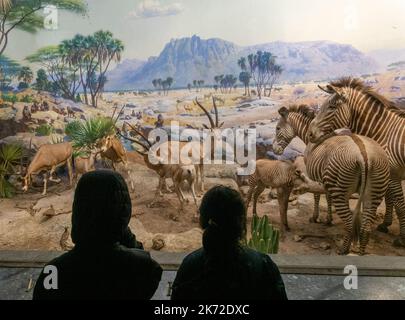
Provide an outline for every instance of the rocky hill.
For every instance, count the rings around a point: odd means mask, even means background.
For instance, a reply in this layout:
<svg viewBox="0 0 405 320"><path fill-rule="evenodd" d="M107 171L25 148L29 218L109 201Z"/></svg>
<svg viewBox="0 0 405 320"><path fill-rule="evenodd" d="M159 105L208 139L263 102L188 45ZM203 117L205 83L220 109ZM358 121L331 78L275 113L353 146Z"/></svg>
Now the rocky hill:
<svg viewBox="0 0 405 320"><path fill-rule="evenodd" d="M297 81L323 80L350 75L356 76L380 70L380 66L375 60L349 45L341 44L325 41L289 43L283 42L275 42L253 46L243 47L221 39L212 39L204 40L197 36L172 40L164 47L159 56L150 58L146 63L138 60L127 60L117 66L117 68L108 74L108 80L107 89L111 90L132 89L136 88L145 89L152 87L151 81L156 78L165 78L169 76L175 78L175 87L185 87L194 80L204 80L208 84L212 84L215 75L232 73L238 75L240 70L237 64L238 58L260 50L269 51L278 57L277 61L285 69L281 81Z"/></svg>

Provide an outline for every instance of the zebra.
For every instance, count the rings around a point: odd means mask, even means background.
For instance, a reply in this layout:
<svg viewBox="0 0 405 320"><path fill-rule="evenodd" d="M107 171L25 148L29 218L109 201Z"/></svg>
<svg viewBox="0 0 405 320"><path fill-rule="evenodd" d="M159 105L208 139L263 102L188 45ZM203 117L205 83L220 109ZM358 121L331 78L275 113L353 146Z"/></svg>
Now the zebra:
<svg viewBox="0 0 405 320"><path fill-rule="evenodd" d="M246 206L248 209L253 194L253 214L257 216L257 200L261 193L267 188L273 188L277 190L277 197L279 205L281 225L282 231L291 231L288 225L287 214L289 199L291 192L295 189L300 187L305 182L302 176L302 172L297 169L291 161L286 161L262 159L256 162L256 172L249 177L249 190L247 195Z"/></svg>
<svg viewBox="0 0 405 320"><path fill-rule="evenodd" d="M292 105L288 109L284 107L279 110L280 117L279 122L276 127L276 138L272 146L274 153L281 156L285 149L295 137L299 137L305 144L309 143L307 133L309 125L315 116L314 111L305 105ZM319 205L321 194L319 193L314 193L314 209L313 216L309 219L310 223L317 223L319 220L319 216L320 210ZM326 195L328 206L328 212L326 225L332 225L333 218L332 217L332 209L330 197Z"/></svg>
<svg viewBox="0 0 405 320"><path fill-rule="evenodd" d="M348 128L354 133L372 138L383 147L387 154L390 162L390 180L386 198L386 205L387 209L384 221L378 228L379 231L388 233L388 228L392 223L393 206L396 211L400 225L400 236L394 240L393 246L405 247L405 204L401 181L405 179L405 114L390 101L376 92L369 86L365 85L361 80L352 78L343 78L324 87L318 86L330 95L322 105L318 114L311 124L309 131L309 137L312 143L318 141L335 130L341 128Z"/></svg>
<svg viewBox="0 0 405 320"><path fill-rule="evenodd" d="M339 255L349 253L352 241L360 240L360 255L364 254L372 227L376 217L377 208L381 203L388 187L390 171L388 158L383 148L372 139L354 134L340 135L331 134L316 144L308 143L305 153L305 157L309 178L324 185L327 195L332 201L338 215L343 221L345 229L345 234L342 247L338 251ZM313 117L306 115L299 111L283 108L278 111L282 117L278 124L275 149L279 154L291 139L291 132L295 132L291 123L300 117L305 125L301 127L302 132L308 131L308 124ZM353 214L350 209L349 202L350 197L355 192L359 192L359 199ZM360 211L363 204L362 213Z"/></svg>

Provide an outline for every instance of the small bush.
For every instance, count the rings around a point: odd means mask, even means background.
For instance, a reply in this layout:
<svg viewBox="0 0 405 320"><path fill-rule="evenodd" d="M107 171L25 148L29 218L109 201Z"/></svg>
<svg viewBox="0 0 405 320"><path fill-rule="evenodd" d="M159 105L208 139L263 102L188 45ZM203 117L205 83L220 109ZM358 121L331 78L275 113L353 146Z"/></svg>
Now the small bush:
<svg viewBox="0 0 405 320"><path fill-rule="evenodd" d="M14 103L18 102L18 99L16 95L12 93L6 93L8 94L3 94L1 97L3 101L7 102Z"/></svg>
<svg viewBox="0 0 405 320"><path fill-rule="evenodd" d="M53 132L53 127L47 124L43 124L38 127L37 127L35 131L37 136L50 136Z"/></svg>
<svg viewBox="0 0 405 320"><path fill-rule="evenodd" d="M20 97L20 102L28 103L32 103L33 102L33 98L31 96L27 95L23 96L21 99Z"/></svg>

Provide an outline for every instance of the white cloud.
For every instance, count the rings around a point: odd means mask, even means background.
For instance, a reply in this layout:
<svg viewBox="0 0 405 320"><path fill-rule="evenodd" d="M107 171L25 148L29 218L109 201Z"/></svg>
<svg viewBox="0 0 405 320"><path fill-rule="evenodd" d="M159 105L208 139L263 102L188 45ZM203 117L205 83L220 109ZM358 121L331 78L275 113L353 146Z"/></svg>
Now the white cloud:
<svg viewBox="0 0 405 320"><path fill-rule="evenodd" d="M138 19L143 19L156 17L171 16L176 15L182 12L185 8L179 3L174 3L165 5L156 0L143 0L139 5L134 11L130 12L130 17Z"/></svg>

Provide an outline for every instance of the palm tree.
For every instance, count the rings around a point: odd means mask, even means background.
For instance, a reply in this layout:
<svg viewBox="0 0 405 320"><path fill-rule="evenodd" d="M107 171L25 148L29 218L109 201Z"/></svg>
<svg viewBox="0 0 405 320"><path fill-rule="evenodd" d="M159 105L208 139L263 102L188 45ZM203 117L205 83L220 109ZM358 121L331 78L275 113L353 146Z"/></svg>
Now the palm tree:
<svg viewBox="0 0 405 320"><path fill-rule="evenodd" d="M239 81L244 84L245 88L245 94L243 95L250 95L250 91L249 89L251 76L249 72L245 71L242 71L239 75Z"/></svg>
<svg viewBox="0 0 405 320"><path fill-rule="evenodd" d="M238 59L238 64L242 71L246 71L247 70L246 59L245 57L240 57L242 58Z"/></svg>
<svg viewBox="0 0 405 320"><path fill-rule="evenodd" d="M166 80L168 90L169 89L170 89L173 84L174 80L172 77L168 77Z"/></svg>

